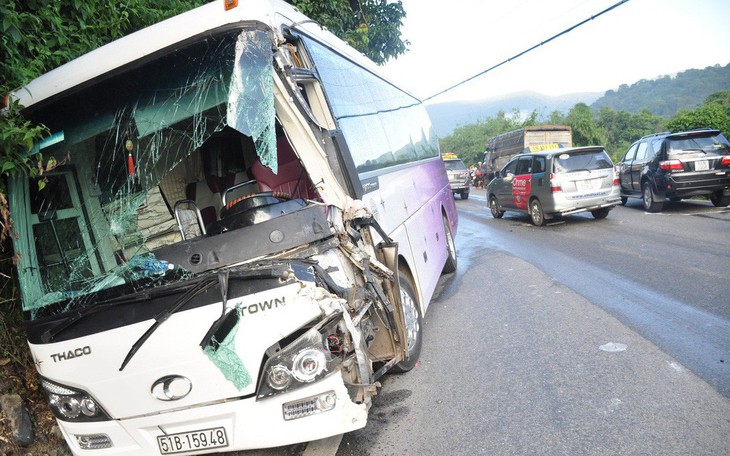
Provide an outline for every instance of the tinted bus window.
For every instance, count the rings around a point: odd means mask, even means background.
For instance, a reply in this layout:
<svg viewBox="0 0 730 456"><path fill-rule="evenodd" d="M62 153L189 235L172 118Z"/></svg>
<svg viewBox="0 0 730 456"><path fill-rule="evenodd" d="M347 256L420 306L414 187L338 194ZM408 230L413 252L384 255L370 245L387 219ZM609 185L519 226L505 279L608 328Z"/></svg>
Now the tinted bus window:
<svg viewBox="0 0 730 456"><path fill-rule="evenodd" d="M314 60L334 115L348 143L356 169L360 174L395 165L438 156L437 140L431 129L427 115L419 100L396 88L372 73L337 54L315 41L303 37Z"/></svg>

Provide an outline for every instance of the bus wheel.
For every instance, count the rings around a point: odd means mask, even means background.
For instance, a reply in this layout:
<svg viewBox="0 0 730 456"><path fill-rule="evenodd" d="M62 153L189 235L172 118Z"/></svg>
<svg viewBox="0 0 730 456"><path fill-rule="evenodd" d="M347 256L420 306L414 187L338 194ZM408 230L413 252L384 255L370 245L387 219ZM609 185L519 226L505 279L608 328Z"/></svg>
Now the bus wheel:
<svg viewBox="0 0 730 456"><path fill-rule="evenodd" d="M422 344L422 318L417 299L411 279L407 271L399 269L399 282L401 303L405 318L408 350L409 354L409 359L394 365L391 371L395 373L399 373L408 372L414 368L419 358Z"/></svg>
<svg viewBox="0 0 730 456"><path fill-rule="evenodd" d="M451 273L456 271L457 267L457 256L456 249L454 241L449 225L447 218L444 215L443 218L444 232L447 250L448 255L443 269L443 273Z"/></svg>

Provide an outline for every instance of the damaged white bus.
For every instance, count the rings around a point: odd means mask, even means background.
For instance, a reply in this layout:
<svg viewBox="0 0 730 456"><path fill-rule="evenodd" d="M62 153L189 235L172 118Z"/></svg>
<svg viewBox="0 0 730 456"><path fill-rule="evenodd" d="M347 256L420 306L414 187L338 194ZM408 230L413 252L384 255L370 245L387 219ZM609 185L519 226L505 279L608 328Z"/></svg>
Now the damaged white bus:
<svg viewBox="0 0 730 456"><path fill-rule="evenodd" d="M46 162L56 162L44 188L20 175L10 178L9 192L16 233L14 244L29 342L49 403L74 454L197 454L276 446L322 438L364 427L379 377L391 369L406 371L414 367L421 348L421 320L441 273L456 270L454 236L458 222L455 205L430 122L419 101L379 76L371 63L285 3L273 0L241 0L235 8L220 0L122 38L43 75L15 93L29 119L47 126L52 134L36 147Z"/></svg>

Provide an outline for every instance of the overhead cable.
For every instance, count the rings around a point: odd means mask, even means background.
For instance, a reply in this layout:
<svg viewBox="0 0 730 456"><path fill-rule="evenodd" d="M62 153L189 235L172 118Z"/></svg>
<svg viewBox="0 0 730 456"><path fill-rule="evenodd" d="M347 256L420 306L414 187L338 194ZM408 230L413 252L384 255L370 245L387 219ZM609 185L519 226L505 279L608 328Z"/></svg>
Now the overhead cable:
<svg viewBox="0 0 730 456"><path fill-rule="evenodd" d="M425 102L445 93L470 81L499 67L516 59L534 50L539 47L548 43L557 38L566 34L600 16L628 2L630 0L621 0L615 4L566 29L555 35L501 62L474 75L466 79L420 101Z"/></svg>

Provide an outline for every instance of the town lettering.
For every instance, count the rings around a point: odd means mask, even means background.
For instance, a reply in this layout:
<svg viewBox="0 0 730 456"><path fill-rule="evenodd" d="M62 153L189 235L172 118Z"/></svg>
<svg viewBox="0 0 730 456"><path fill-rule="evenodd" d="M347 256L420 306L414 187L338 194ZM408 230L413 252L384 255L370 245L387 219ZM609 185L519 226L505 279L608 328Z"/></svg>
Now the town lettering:
<svg viewBox="0 0 730 456"><path fill-rule="evenodd" d="M252 315L286 305L285 296L280 298L276 298L255 303L248 305L243 305L239 307L239 313L241 317L248 315Z"/></svg>
<svg viewBox="0 0 730 456"><path fill-rule="evenodd" d="M64 352L50 355L54 362L59 362L68 360L91 354L91 349L89 345L84 347L78 348Z"/></svg>

